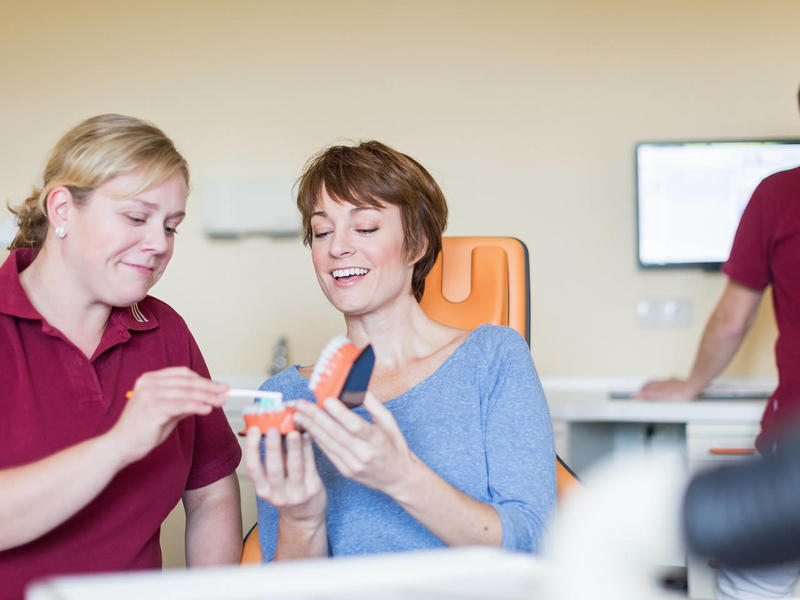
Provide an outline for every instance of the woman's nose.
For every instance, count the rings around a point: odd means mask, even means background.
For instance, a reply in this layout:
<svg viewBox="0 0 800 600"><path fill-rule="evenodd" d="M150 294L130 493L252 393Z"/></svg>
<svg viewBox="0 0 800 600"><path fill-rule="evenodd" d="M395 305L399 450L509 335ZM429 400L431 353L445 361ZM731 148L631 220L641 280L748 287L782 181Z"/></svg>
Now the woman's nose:
<svg viewBox="0 0 800 600"><path fill-rule="evenodd" d="M145 249L158 253L164 253L169 247L170 239L167 232L163 226L154 224L153 226L147 228L147 233L144 242Z"/></svg>
<svg viewBox="0 0 800 600"><path fill-rule="evenodd" d="M355 251L350 235L346 231L341 233L337 232L334 232L330 250L331 255L338 257L348 256Z"/></svg>

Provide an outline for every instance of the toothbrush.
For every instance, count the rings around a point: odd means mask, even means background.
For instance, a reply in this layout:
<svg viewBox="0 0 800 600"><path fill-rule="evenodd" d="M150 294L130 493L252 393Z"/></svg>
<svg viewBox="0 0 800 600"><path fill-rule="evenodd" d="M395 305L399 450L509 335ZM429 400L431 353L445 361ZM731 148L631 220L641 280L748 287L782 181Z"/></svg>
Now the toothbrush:
<svg viewBox="0 0 800 600"><path fill-rule="evenodd" d="M232 388L220 395L228 397L258 398L265 397L274 392L268 392L264 390L253 390L234 388ZM126 393L126 398L129 399L133 396L133 391L131 390Z"/></svg>

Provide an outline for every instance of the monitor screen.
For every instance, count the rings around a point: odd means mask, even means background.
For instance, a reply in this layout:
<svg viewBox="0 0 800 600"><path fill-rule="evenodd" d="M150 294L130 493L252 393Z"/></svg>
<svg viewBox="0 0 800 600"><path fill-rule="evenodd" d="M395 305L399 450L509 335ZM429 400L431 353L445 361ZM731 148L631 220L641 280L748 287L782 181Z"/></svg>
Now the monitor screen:
<svg viewBox="0 0 800 600"><path fill-rule="evenodd" d="M719 268L728 257L740 217L754 189L769 174L800 166L800 140L748 140L738 141L644 142L637 144L635 153L637 184L637 240L639 265L643 267L690 267Z"/></svg>

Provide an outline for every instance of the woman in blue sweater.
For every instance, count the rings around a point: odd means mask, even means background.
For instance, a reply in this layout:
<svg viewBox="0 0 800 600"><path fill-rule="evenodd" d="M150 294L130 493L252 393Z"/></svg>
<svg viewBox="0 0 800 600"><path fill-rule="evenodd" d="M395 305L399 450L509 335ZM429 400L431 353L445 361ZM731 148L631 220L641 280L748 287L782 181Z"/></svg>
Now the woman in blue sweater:
<svg viewBox="0 0 800 600"><path fill-rule="evenodd" d="M358 145L330 147L310 160L300 180L298 195L305 242L311 246L312 260L323 294L344 315L347 337L357 346L372 345L377 360L363 406L351 410L336 399L326 400L324 410L315 404L307 382L313 368L294 366L268 380L261 388L282 392L286 399L300 399L295 421L306 433L289 433L284 446L276 429L267 433L262 461L259 432L254 427L247 437L247 467L258 494L259 534L264 561L466 545L493 545L521 551L536 551L555 502L556 484L552 428L544 395L525 340L511 328L487 325L470 332L445 326L430 319L419 306L425 279L441 249L441 236L446 224L447 206L438 184L418 162L378 142L372 141Z"/></svg>

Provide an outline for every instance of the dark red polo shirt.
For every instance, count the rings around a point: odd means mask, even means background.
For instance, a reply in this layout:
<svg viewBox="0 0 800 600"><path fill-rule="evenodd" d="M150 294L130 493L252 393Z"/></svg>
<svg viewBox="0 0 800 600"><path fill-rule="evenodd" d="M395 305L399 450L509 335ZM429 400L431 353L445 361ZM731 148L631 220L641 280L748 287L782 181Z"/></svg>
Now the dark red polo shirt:
<svg viewBox="0 0 800 600"><path fill-rule="evenodd" d="M762 431L757 442L760 452L769 452L772 442L788 426L795 426L800 413L800 168L769 175L756 189L741 218L728 261L723 265L723 272L738 283L760 291L771 283L778 338L774 347L778 374L778 386L771 396L762 418Z"/></svg>
<svg viewBox="0 0 800 600"><path fill-rule="evenodd" d="M31 249L14 250L0 269L0 469L26 464L109 430L125 406L125 395L142 373L171 366L187 366L205 377L209 373L198 348L182 318L166 304L150 296L130 307L114 308L98 348L90 359L35 311L19 282L18 273L31 263L35 255ZM168 438L144 458L120 471L101 494L74 516L44 536L21 547L0 552L0 599L21 599L25 583L43 575L161 567L160 526L186 489L202 488L235 471L242 453L222 411L217 409L208 416L184 418Z"/></svg>

